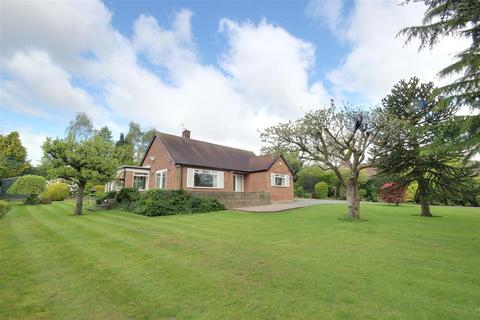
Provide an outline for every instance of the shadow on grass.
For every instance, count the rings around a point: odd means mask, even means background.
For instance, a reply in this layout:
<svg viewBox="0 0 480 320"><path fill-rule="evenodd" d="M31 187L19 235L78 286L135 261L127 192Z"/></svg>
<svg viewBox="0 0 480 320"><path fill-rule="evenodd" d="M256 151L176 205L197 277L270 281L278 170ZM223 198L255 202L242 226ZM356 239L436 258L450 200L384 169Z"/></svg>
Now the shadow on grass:
<svg viewBox="0 0 480 320"><path fill-rule="evenodd" d="M341 217L340 217L336 220L343 222L369 222L369 220L367 219L362 218L358 219L353 219L347 216L343 216Z"/></svg>
<svg viewBox="0 0 480 320"><path fill-rule="evenodd" d="M410 214L410 216L414 216L424 218L442 218L443 216L436 215L428 216L423 216L419 214Z"/></svg>

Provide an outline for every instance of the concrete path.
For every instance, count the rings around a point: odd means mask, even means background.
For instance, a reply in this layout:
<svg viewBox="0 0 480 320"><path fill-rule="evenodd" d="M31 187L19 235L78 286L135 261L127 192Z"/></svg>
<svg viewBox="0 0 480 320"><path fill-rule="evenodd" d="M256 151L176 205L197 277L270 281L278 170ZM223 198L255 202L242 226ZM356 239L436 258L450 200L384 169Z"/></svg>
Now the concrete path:
<svg viewBox="0 0 480 320"><path fill-rule="evenodd" d="M260 212L264 213L273 212L278 212L298 208L316 205L325 204L341 204L346 203L346 201L338 200L332 200L310 199L295 199L294 201L286 203L279 203L267 205L249 207L235 208L234 210L250 212Z"/></svg>

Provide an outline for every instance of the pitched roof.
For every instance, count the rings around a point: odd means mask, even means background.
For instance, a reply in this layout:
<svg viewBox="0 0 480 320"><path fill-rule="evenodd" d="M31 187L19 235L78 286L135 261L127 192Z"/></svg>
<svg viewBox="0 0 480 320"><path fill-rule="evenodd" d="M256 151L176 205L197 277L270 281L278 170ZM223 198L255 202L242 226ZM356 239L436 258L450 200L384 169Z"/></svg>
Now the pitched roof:
<svg viewBox="0 0 480 320"><path fill-rule="evenodd" d="M260 156L256 156L253 152L249 151L220 145L183 137L157 132L154 138L158 138L168 152L172 160L177 164L188 165L200 167L248 172L265 171L269 169L278 158L264 155Z"/></svg>

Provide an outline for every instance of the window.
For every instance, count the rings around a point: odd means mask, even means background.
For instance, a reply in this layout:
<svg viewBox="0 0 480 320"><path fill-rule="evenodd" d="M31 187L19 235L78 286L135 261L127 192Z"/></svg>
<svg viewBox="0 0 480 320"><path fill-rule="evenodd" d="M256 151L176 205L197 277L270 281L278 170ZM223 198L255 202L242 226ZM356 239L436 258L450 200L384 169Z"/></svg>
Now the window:
<svg viewBox="0 0 480 320"><path fill-rule="evenodd" d="M215 171L211 170L199 169L188 168L187 175L187 187L204 188L223 188L223 180L224 176L222 171Z"/></svg>
<svg viewBox="0 0 480 320"><path fill-rule="evenodd" d="M167 169L165 169L163 170L157 171L156 176L156 188L166 189L167 173Z"/></svg>
<svg viewBox="0 0 480 320"><path fill-rule="evenodd" d="M148 174L146 173L134 173L133 180L133 184L134 188L136 188L140 190L145 190L147 187L147 180Z"/></svg>
<svg viewBox="0 0 480 320"><path fill-rule="evenodd" d="M244 176L242 175L234 175L233 191L236 192L243 192Z"/></svg>
<svg viewBox="0 0 480 320"><path fill-rule="evenodd" d="M277 187L289 187L290 183L290 176L288 175L273 173L271 175L271 185Z"/></svg>

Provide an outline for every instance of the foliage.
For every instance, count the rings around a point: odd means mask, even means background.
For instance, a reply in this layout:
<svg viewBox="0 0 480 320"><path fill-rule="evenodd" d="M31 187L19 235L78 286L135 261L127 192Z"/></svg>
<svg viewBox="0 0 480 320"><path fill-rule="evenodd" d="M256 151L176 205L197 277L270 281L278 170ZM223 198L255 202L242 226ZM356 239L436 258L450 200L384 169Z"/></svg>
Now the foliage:
<svg viewBox="0 0 480 320"><path fill-rule="evenodd" d="M423 21L423 25L419 26L415 26L403 29L400 33L407 35L406 43L415 38L420 38L420 49L434 46L440 42L444 36L452 36L471 39L470 46L456 55L457 61L441 70L438 75L446 78L459 76L457 80L440 88L441 92L445 95L457 105L469 105L473 107L480 108L480 5L478 0L422 0L427 8Z"/></svg>
<svg viewBox="0 0 480 320"><path fill-rule="evenodd" d="M321 181L316 184L315 185L315 192L316 198L320 199L324 199L328 198L328 186L326 182Z"/></svg>
<svg viewBox="0 0 480 320"><path fill-rule="evenodd" d="M296 186L294 190L294 193L295 197L303 198L305 196L305 192L302 186Z"/></svg>
<svg viewBox="0 0 480 320"><path fill-rule="evenodd" d="M366 152L375 138L379 129L385 123L380 114L375 110L365 110L357 109L346 106L342 109L337 108L332 102L331 106L306 113L302 118L273 126L266 129L261 135L263 142L291 151L298 151L301 159L315 163L325 170L331 169L335 174L341 185L345 187L350 218L359 219L360 201L359 189L360 185L358 180L360 171L370 166L366 161ZM342 175L341 170L345 167L350 170L347 179Z"/></svg>
<svg viewBox="0 0 480 320"><path fill-rule="evenodd" d="M109 142L94 132L91 138L88 134L90 129L88 125L82 127L81 123L79 124L71 124L68 130L68 136L64 139L54 139L48 138L42 147L44 152L43 162L49 169L50 174L56 177L65 179L73 182L78 186L77 199L76 215L82 214L83 196L87 182L92 181L101 182L105 182L111 179L117 167L117 163L115 160L114 146L113 142ZM81 117L82 122L86 120Z"/></svg>
<svg viewBox="0 0 480 320"><path fill-rule="evenodd" d="M385 202L390 203L394 203L397 205L401 202L405 201L406 190L405 187L393 182L388 182L384 184L383 184L380 190L380 198Z"/></svg>
<svg viewBox="0 0 480 320"><path fill-rule="evenodd" d="M48 204L52 203L52 199L48 196L46 196L43 194L39 196L39 203L42 204Z"/></svg>
<svg viewBox="0 0 480 320"><path fill-rule="evenodd" d="M470 151L465 145L453 143L458 132L455 123L451 121L456 111L455 107L450 104L437 94L433 83L420 83L419 79L414 77L407 82L403 80L396 84L389 95L382 100L383 110L395 130L385 131L378 135L372 152L375 156L374 161L382 176L395 177L397 183L406 188L410 183L418 182L418 195L422 208L422 215L431 216L429 205L433 196L438 192L451 195L460 194L468 191L464 183L469 180L473 174L472 166L465 166L457 162Z"/></svg>
<svg viewBox="0 0 480 320"><path fill-rule="evenodd" d="M282 148L277 145L272 146L263 146L261 152L263 154L269 155L273 157L278 157L276 156L282 155L292 169L295 178L297 177L299 172L303 167L304 163L299 157L299 151L290 151Z"/></svg>
<svg viewBox="0 0 480 320"><path fill-rule="evenodd" d="M99 192L95 194L96 202L97 204L101 204L102 203L106 200L111 200L116 199L117 192L115 191L110 191L106 192Z"/></svg>
<svg viewBox="0 0 480 320"><path fill-rule="evenodd" d="M92 138L94 132L94 128L92 123L88 116L85 113L81 112L76 114L76 116L69 124L66 129L67 138L72 141L79 142L88 140Z"/></svg>
<svg viewBox="0 0 480 320"><path fill-rule="evenodd" d="M305 166L298 172L297 176L296 185L302 187L305 192L314 193L315 191L315 184L321 181L326 182L330 189L334 190L336 180L335 173L331 170L324 170L318 166L312 165L308 165L310 166Z"/></svg>
<svg viewBox="0 0 480 320"><path fill-rule="evenodd" d="M115 198L116 202L116 206L124 208L128 210L132 210L136 207L136 202L140 200L141 196L140 192L138 189L134 188L121 188L116 194Z"/></svg>
<svg viewBox="0 0 480 320"><path fill-rule="evenodd" d="M359 190L360 196L362 200L366 200L367 192L367 190L362 188L360 189Z"/></svg>
<svg viewBox="0 0 480 320"><path fill-rule="evenodd" d="M415 202L416 195L418 188L418 184L417 182L413 182L409 184L406 190L406 198L405 200L409 202Z"/></svg>
<svg viewBox="0 0 480 320"><path fill-rule="evenodd" d="M48 184L45 191L42 195L44 197L49 198L54 201L62 201L66 199L69 195L69 189L67 184L62 182L56 182L54 183Z"/></svg>
<svg viewBox="0 0 480 320"><path fill-rule="evenodd" d="M27 155L26 149L21 143L20 138L18 132L12 132L7 135L0 135L0 180L6 178L19 176L25 173L30 169L30 165L26 159Z"/></svg>
<svg viewBox="0 0 480 320"><path fill-rule="evenodd" d="M30 175L26 175L17 179L11 186L8 190L7 193L12 195L16 195L37 196L42 193L45 189L47 182L45 178L40 176Z"/></svg>
<svg viewBox="0 0 480 320"><path fill-rule="evenodd" d="M181 214L187 214L191 213L223 210L223 206L217 200L211 199L206 200L204 199L197 199L190 197L192 196L183 190L171 190L151 189L144 193L138 202L134 211L137 214L149 216L157 216Z"/></svg>

